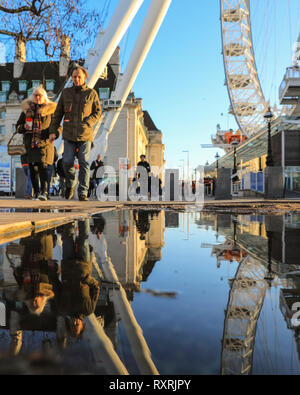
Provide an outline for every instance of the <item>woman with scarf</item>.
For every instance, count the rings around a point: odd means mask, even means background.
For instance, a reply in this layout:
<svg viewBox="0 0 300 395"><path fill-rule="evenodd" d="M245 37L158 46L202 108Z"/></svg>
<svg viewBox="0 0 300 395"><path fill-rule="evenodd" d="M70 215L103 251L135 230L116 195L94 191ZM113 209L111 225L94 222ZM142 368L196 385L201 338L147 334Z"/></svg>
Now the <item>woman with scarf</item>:
<svg viewBox="0 0 300 395"><path fill-rule="evenodd" d="M59 136L59 132L55 133L49 134L49 128L51 120L56 108L56 103L52 102L48 99L47 93L42 86L34 89L33 94L21 103L22 112L17 123L17 132L24 134L25 146L26 148L31 180L34 191L34 199L47 200L48 190L48 165L52 165L54 158L54 140Z"/></svg>

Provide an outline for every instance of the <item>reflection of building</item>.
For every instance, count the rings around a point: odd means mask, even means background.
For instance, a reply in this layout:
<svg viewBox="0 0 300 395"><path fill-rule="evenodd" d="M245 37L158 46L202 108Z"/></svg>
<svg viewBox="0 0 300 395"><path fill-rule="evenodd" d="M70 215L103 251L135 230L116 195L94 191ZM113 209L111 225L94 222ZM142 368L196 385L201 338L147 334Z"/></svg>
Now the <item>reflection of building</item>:
<svg viewBox="0 0 300 395"><path fill-rule="evenodd" d="M161 250L164 245L164 240L165 220L163 211L154 211L142 210L135 213L128 211L110 212L105 215L106 223L104 233L107 243L107 254L110 258L120 282L128 290L139 290L141 281L145 281L151 272L155 263L162 259ZM95 252L97 247L95 242Z"/></svg>
<svg viewBox="0 0 300 395"><path fill-rule="evenodd" d="M231 281L231 285L227 308L225 312L225 318L222 345L221 375L249 375L252 371L253 355L257 322L263 304L268 283L264 279L266 273L266 269L257 259L247 256L240 264L234 279Z"/></svg>
<svg viewBox="0 0 300 395"><path fill-rule="evenodd" d="M274 272L280 274L295 270L295 266L299 265L300 246L299 242L300 232L300 218L299 214L293 214L286 217L278 215L233 215L229 214L213 215L204 212L199 214L200 218L195 222L200 226L211 226L216 230L217 234L225 237L228 243L235 242L239 248L264 262L268 266L270 255Z"/></svg>
<svg viewBox="0 0 300 395"><path fill-rule="evenodd" d="M179 226L179 213L177 212L165 211L165 224L166 228L178 228Z"/></svg>
<svg viewBox="0 0 300 395"><path fill-rule="evenodd" d="M261 342L263 337L263 347L267 346L268 341L273 345L270 339L265 339L266 316L269 300L265 299L266 290L281 287L280 294L280 308L289 329L294 329L294 339L300 359L300 334L299 327L292 326L293 304L300 301L300 262L295 258L298 254L299 244L300 215L296 214L286 216L235 215L220 216L202 212L198 214L197 224L202 227L211 227L226 239L219 244L203 244L202 247L210 247L219 259L231 261L235 254L239 263L235 274L228 279L229 295L225 315L222 345L221 374L227 375L242 374L246 375L252 373L255 353L255 342L259 341L258 350L261 351ZM270 338L278 336L278 328L274 327L274 334L270 329ZM271 304L272 314L274 314L273 300ZM272 325L276 326L276 319ZM263 315L260 313L264 307ZM257 325L260 318L260 325Z"/></svg>

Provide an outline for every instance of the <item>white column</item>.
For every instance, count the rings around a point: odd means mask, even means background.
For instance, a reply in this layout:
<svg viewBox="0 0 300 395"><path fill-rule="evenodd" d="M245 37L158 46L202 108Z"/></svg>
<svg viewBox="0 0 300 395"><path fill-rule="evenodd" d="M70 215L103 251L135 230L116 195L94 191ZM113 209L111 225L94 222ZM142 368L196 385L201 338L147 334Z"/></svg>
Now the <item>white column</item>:
<svg viewBox="0 0 300 395"><path fill-rule="evenodd" d="M116 89L111 96L112 100L121 100L121 107L116 111L110 111L107 115L101 128L101 133L97 134L100 128L99 126L95 130L95 137L94 148L91 157L92 161L95 154L100 153L104 156L106 150L108 134L112 131L115 124L140 70L158 32L167 12L172 0L152 0L146 17L138 38L123 76L118 79Z"/></svg>
<svg viewBox="0 0 300 395"><path fill-rule="evenodd" d="M101 75L114 52L131 23L142 4L144 0L120 0L117 8L111 20L109 25L105 31L99 30L96 40L94 48L90 50L86 59L85 65L90 75L87 85L91 88L93 88ZM58 155L62 155L64 147L61 136L55 143L57 149ZM70 77L65 85L65 88L72 86L72 80ZM60 96L59 96L56 101L58 101ZM102 124L100 121L98 125Z"/></svg>
<svg viewBox="0 0 300 395"><path fill-rule="evenodd" d="M108 62L111 58L117 46L120 42L142 4L144 0L120 0L117 8L111 20L109 25L105 31L98 34L94 49L94 55L91 51L91 57L87 59L87 67L90 74L90 77L87 83L90 88L93 88L104 70Z"/></svg>

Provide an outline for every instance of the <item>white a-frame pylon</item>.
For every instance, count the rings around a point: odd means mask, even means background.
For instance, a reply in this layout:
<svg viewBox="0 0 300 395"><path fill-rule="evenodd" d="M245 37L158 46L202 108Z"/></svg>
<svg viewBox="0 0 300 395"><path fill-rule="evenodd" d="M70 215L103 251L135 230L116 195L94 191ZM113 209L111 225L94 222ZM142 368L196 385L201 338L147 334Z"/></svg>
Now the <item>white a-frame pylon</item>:
<svg viewBox="0 0 300 395"><path fill-rule="evenodd" d="M123 75L119 75L115 90L112 94L111 100L118 103L118 107L110 109L104 113L104 117L95 127L94 131L95 141L90 160L94 160L97 154L101 153L103 157L107 149L107 143L108 137L116 123L120 113L142 66L158 32L171 4L172 0L152 0L145 19L125 71ZM89 53L85 62L85 67L89 70L90 77L87 83L90 88L93 88L103 72L107 64L133 20L144 0L120 0L119 4L112 18L108 27L105 31L99 31L94 48ZM58 151L60 155L62 151L62 143Z"/></svg>

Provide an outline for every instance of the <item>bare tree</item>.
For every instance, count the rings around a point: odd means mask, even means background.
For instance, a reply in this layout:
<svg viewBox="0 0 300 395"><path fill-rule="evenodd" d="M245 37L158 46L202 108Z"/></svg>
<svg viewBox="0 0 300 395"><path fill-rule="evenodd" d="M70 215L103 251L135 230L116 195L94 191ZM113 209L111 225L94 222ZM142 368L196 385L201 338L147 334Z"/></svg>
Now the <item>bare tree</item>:
<svg viewBox="0 0 300 395"><path fill-rule="evenodd" d="M0 35L8 37L7 39L24 42L26 46L34 43L34 53L41 55L37 48L42 49L47 58L52 58L58 56L62 40L65 35L71 38L71 56L77 58L81 56L82 51L95 36L100 26L100 14L94 10L89 11L86 6L86 2L79 0L0 0Z"/></svg>

